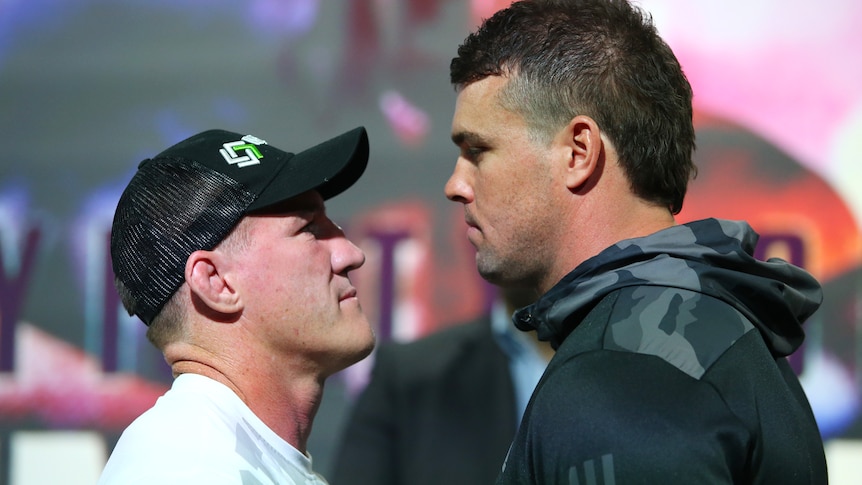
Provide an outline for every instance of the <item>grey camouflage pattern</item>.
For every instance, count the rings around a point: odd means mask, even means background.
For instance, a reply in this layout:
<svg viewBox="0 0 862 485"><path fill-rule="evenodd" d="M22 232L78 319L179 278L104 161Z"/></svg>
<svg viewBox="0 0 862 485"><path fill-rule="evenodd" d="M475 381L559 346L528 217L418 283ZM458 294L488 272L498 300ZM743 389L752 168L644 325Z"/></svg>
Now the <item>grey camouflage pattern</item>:
<svg viewBox="0 0 862 485"><path fill-rule="evenodd" d="M817 310L823 298L820 284L807 272L780 259L759 262L752 256L758 236L746 222L706 219L672 227L645 237L621 241L581 264L533 304L514 313L513 320L520 330L536 330L540 339L549 341L556 349L597 302L612 291L632 287L626 291L627 300L620 304L609 343L624 349L646 352L681 352L670 360L695 377L707 367L714 352L725 347L752 327L758 329L774 356L788 356L801 345L804 335L801 324ZM697 324L701 312L726 312L731 325L712 343L699 335L711 335L712 330L700 328ZM649 321L633 322L625 314L636 314L648 308ZM683 347L669 345L680 340L687 342ZM632 332L631 325L641 325L639 332ZM616 341L613 334L630 336ZM690 348L688 355L684 355L680 348ZM642 338L632 340L631 334Z"/></svg>
<svg viewBox="0 0 862 485"><path fill-rule="evenodd" d="M650 286L633 286L621 290L613 309L604 343L605 349L629 351L660 357L692 377L699 379L713 363L745 333L754 329L753 324L731 307L714 298L688 290ZM719 320L722 325L714 325Z"/></svg>

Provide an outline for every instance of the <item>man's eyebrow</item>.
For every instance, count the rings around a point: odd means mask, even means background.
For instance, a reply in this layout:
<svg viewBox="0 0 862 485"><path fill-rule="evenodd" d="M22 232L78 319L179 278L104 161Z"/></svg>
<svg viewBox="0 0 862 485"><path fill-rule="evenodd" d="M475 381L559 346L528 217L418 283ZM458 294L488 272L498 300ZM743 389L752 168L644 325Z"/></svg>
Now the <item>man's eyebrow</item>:
<svg viewBox="0 0 862 485"><path fill-rule="evenodd" d="M487 139L477 133L464 131L453 133L451 137L454 144L459 146L465 144L474 146L477 145L487 145L488 143Z"/></svg>

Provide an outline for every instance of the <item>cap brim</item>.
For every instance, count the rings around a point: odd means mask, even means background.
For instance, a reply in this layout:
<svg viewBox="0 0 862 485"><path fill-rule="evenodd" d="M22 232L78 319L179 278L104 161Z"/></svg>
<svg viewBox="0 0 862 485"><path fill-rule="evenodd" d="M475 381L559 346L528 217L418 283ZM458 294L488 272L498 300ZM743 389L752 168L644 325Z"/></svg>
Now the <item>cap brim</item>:
<svg viewBox="0 0 862 485"><path fill-rule="evenodd" d="M364 172L367 165L369 153L369 145L367 133L364 127L358 127L299 153L290 158L268 186L262 191L254 202L248 207L247 212L261 209L312 190L317 190L325 200L341 193L354 184Z"/></svg>

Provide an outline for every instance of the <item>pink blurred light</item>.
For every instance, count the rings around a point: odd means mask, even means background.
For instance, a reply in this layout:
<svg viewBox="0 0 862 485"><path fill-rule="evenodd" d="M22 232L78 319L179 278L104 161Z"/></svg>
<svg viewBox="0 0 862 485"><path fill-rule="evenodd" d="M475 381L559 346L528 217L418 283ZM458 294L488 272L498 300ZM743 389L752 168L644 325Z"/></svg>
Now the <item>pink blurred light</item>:
<svg viewBox="0 0 862 485"><path fill-rule="evenodd" d="M681 0L642 0L642 7L653 14L659 31L674 50L692 84L695 95L695 106L698 110L732 120L776 144L811 168L823 173L828 163L828 148L835 142L836 131L862 102L862 64L858 49L862 44L862 30L857 27L862 20L862 5L852 0L828 0L819 3L803 2L729 0L719 3L706 3Z"/></svg>
<svg viewBox="0 0 862 485"><path fill-rule="evenodd" d="M421 145L427 137L430 127L430 121L428 115L411 103L399 93L394 91L387 91L380 96L379 106L393 132L403 144L413 147Z"/></svg>

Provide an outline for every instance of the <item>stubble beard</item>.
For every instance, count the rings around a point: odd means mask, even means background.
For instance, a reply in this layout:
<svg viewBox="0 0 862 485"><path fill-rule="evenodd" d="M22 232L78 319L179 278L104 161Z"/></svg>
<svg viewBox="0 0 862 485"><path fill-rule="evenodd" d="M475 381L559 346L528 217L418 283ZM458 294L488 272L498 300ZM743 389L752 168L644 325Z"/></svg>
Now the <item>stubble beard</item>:
<svg viewBox="0 0 862 485"><path fill-rule="evenodd" d="M511 257L505 257L486 249L486 250L477 250L476 257L476 264L478 272L482 278L490 283L500 287L529 287L534 283L533 279L529 275L529 269L531 266L524 261Z"/></svg>

